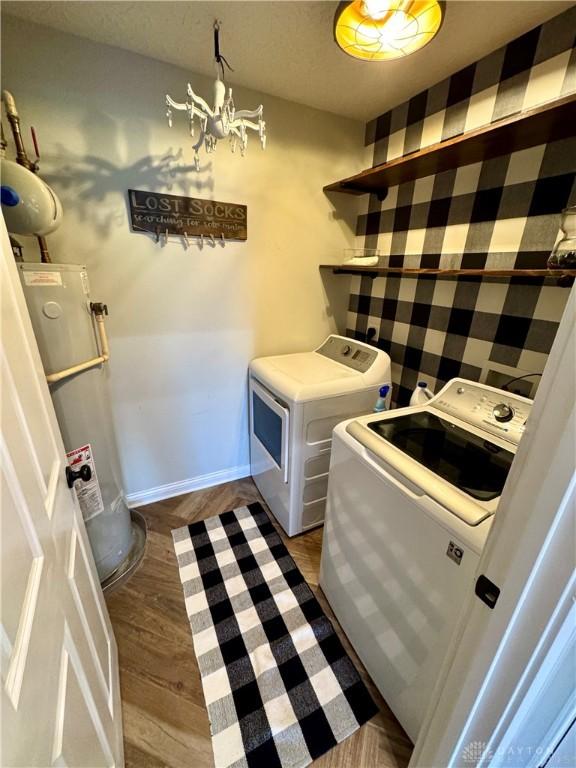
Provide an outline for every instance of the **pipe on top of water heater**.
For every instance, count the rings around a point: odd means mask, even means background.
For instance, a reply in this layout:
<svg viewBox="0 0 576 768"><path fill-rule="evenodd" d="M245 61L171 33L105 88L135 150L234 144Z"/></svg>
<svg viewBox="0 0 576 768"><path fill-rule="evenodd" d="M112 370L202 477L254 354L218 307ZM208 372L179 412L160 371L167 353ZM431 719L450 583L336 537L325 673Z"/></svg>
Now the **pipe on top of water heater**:
<svg viewBox="0 0 576 768"><path fill-rule="evenodd" d="M16 162L32 173L38 174L38 162L30 160L26 151L20 127L20 117L17 109L15 100L11 92L7 90L3 90L1 94L1 99L5 106L7 118L11 128L16 150ZM41 235L36 235L40 249L41 259L42 263L50 263L51 261L45 237ZM5 150L6 145L4 137L2 134L2 149ZM35 136L33 132L35 147L37 147Z"/></svg>
<svg viewBox="0 0 576 768"><path fill-rule="evenodd" d="M36 173L38 169L37 164L29 160L24 144L20 126L20 119L14 98L11 92L3 89L1 98L5 105L7 118L11 128L17 153L16 161L29 170Z"/></svg>

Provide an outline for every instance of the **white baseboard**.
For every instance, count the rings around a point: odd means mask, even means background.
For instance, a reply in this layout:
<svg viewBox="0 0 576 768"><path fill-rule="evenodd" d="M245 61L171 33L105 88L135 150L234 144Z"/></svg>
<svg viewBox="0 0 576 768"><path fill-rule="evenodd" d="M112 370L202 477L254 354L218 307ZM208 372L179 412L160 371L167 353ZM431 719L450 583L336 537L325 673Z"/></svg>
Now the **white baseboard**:
<svg viewBox="0 0 576 768"><path fill-rule="evenodd" d="M128 507L132 508L196 491L246 477L250 475L250 465L242 465L184 480L128 494L125 496Z"/></svg>

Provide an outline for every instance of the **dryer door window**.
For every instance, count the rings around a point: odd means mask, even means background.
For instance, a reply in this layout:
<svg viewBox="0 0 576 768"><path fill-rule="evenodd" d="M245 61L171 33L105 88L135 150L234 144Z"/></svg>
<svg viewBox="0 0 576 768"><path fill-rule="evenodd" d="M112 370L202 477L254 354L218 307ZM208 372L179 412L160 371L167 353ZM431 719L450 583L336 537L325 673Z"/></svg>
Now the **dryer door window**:
<svg viewBox="0 0 576 768"><path fill-rule="evenodd" d="M284 482L288 480L288 437L289 413L288 409L257 383L253 381L251 397L252 432L266 451L278 469L283 472Z"/></svg>
<svg viewBox="0 0 576 768"><path fill-rule="evenodd" d="M274 460L277 465L280 466L282 457L282 418L265 403L258 394L253 393L254 433Z"/></svg>

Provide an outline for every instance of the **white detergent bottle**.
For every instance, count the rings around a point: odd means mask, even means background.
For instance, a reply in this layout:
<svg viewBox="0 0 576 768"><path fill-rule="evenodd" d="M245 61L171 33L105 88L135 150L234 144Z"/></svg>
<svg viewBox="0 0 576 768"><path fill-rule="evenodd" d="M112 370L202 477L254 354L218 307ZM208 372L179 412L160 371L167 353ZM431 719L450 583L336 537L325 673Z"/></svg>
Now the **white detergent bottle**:
<svg viewBox="0 0 576 768"><path fill-rule="evenodd" d="M410 406L421 405L425 404L427 402L432 398L434 393L428 388L427 382L423 381L419 381L417 386L414 390L410 399Z"/></svg>

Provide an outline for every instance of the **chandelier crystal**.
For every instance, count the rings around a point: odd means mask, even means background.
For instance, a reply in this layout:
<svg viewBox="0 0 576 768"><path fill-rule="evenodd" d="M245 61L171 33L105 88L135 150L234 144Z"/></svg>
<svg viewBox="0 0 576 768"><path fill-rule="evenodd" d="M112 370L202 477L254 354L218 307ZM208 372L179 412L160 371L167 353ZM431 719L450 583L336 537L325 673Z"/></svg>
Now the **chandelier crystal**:
<svg viewBox="0 0 576 768"><path fill-rule="evenodd" d="M195 93L190 83L186 84L188 100L182 103L176 101L166 93L166 114L169 126L173 124L173 110L185 111L188 117L190 134L194 139L198 130L198 139L194 145L196 171L200 170L199 150L204 145L206 152L210 153L214 151L219 140L228 138L232 153L239 147L240 153L244 157L248 141L248 129L258 133L263 150L266 145L266 124L263 118L263 105L254 110L236 110L232 94L232 88L226 88L224 81L224 64L230 68L226 60L219 50L219 40L220 22L214 21L214 38L215 62L218 74L214 84L214 105L212 109L206 101Z"/></svg>

